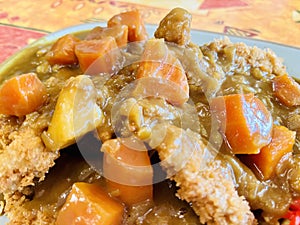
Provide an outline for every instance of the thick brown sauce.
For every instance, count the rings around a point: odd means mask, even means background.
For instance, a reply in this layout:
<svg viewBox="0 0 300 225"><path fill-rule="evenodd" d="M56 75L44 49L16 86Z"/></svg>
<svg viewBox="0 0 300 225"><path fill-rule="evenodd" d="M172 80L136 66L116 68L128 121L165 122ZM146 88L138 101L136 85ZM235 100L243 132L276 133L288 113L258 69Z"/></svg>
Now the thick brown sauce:
<svg viewBox="0 0 300 225"><path fill-rule="evenodd" d="M83 138L82 142L88 141L90 147L90 140L95 144L89 149L91 157L88 162L83 158L76 145L74 145L62 150L60 158L56 160L56 164L49 172L43 182L39 182L26 193L28 200L25 204L25 208L34 212L39 210L50 217L58 211L62 206L70 190L73 183L80 181L92 183L98 183L105 188L105 179L101 175L101 168L102 154L100 151L101 143L96 139L92 133ZM176 189L175 184L167 180L154 185L154 202L147 201L139 203L126 209L125 224L183 224L199 224L199 220L191 208L187 203L180 200L175 196ZM76 75L81 73L77 67L50 68L43 58L41 52L45 52L44 47L34 51L28 51L29 56L17 62L18 65L14 66L14 70L5 75L9 77L18 74L29 72L36 72L42 81L47 80L51 75L62 79L66 79L73 75ZM132 81L128 74L135 68L131 66L124 70L120 71L120 76L107 82L111 95L113 92L117 93L125 84ZM112 135L112 128L106 125L111 121L107 121L105 125L98 131L101 139L105 140ZM110 102L104 106L104 112L108 120L111 107ZM95 84L97 88L97 80Z"/></svg>
<svg viewBox="0 0 300 225"><path fill-rule="evenodd" d="M98 164L101 159L101 154L99 150L97 156L94 150L101 145L94 140L94 149L88 149L88 151L91 151L92 158L98 157L98 160L94 160L94 167L87 163L76 146L74 145L62 150L62 156L56 161L56 165L52 168L44 181L36 185L32 190L32 194L27 197L33 199L25 203L25 207L31 210L42 210L47 215L55 214L56 211L60 209L64 202L66 197L70 190L73 183L81 181L91 183L96 183L105 188L105 178L103 178L99 172L101 165ZM126 209L126 218L124 224L156 224L163 221L163 224L200 224L198 219L188 204L175 197L176 188L174 183L167 180L154 185L154 202L148 201L138 203ZM91 135L87 139L91 140Z"/></svg>

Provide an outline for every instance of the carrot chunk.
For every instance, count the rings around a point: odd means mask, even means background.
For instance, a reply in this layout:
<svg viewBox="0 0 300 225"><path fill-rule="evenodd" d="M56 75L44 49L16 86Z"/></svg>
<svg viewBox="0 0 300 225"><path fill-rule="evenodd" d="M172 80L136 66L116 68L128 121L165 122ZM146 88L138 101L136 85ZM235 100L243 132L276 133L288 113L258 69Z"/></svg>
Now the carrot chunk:
<svg viewBox="0 0 300 225"><path fill-rule="evenodd" d="M85 38L85 40L102 39L102 38L110 36L115 38L117 45L120 47L126 46L128 37L128 27L125 25L115 25L117 26L109 27L96 27L89 32Z"/></svg>
<svg viewBox="0 0 300 225"><path fill-rule="evenodd" d="M272 141L266 146L261 149L259 154L244 155L240 158L245 164L254 169L258 170L264 180L271 178L274 173L276 167L281 158L286 154L292 152L295 141L296 132L292 131L287 128L283 126L274 125L273 130L272 137Z"/></svg>
<svg viewBox="0 0 300 225"><path fill-rule="evenodd" d="M80 39L70 34L67 34L60 38L55 42L46 56L47 61L52 65L57 64L67 65L68 64L73 64L77 63L77 58L74 51L75 45L76 43L80 41Z"/></svg>
<svg viewBox="0 0 300 225"><path fill-rule="evenodd" d="M282 103L287 106L295 106L300 105L300 85L291 77L286 74L285 75L277 76L273 79L273 84L274 94L280 101Z"/></svg>
<svg viewBox="0 0 300 225"><path fill-rule="evenodd" d="M177 85L182 91L182 98L178 98L166 99L172 103L181 105L188 100L189 96L189 87L186 75L184 70L179 60L174 56L170 52L163 39L149 39L146 44L144 51L139 64L139 68L137 72L137 78L150 77L161 78L170 81L171 85ZM166 94L160 93L164 96L167 96L167 92Z"/></svg>
<svg viewBox="0 0 300 225"><path fill-rule="evenodd" d="M0 89L0 113L2 114L19 116L23 116L32 112L36 110L43 104L47 97L47 91L44 85L39 79L36 74L32 73L27 73L29 74L25 74L18 76L14 77L4 82Z"/></svg>
<svg viewBox="0 0 300 225"><path fill-rule="evenodd" d="M108 27L112 27L118 25L124 25L128 26L128 41L132 42L135 41L139 41L146 40L148 36L144 23L144 22L140 13L138 10L131 10L133 11L129 11L122 13L118 14L109 19L108 24L107 22Z"/></svg>
<svg viewBox="0 0 300 225"><path fill-rule="evenodd" d="M273 121L271 114L262 102L252 94L235 94L213 98L210 105L213 117L214 115L220 127L220 132L223 134L224 138L228 143L233 153L238 154L254 154L258 153L262 147L270 143L271 140Z"/></svg>
<svg viewBox="0 0 300 225"><path fill-rule="evenodd" d="M78 58L79 64L83 72L89 74L95 74L103 72L110 73L113 71L113 68L117 59L118 54L116 40L112 37L106 37L99 40L83 40L77 43L75 47L75 53Z"/></svg>
<svg viewBox="0 0 300 225"><path fill-rule="evenodd" d="M72 189L67 198L65 203L59 212L56 222L56 225L76 224L81 225L87 225L91 224L96 225L117 225L122 224L122 220L124 211L124 206L119 202L115 200L111 197L98 185L79 182L72 185Z"/></svg>
<svg viewBox="0 0 300 225"><path fill-rule="evenodd" d="M117 139L112 139L103 143L101 150L104 152L103 169L104 175L107 179L107 187L111 194L117 197L127 205L131 205L148 199L152 200L153 196L153 188L152 183L153 175L153 171L149 157L146 151L135 150L130 148L123 144Z"/></svg>

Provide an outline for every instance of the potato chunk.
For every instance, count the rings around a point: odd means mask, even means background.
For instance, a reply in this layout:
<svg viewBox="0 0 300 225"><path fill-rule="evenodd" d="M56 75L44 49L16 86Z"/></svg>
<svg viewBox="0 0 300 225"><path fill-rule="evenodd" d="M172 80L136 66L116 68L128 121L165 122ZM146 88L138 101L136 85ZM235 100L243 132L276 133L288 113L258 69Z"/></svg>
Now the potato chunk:
<svg viewBox="0 0 300 225"><path fill-rule="evenodd" d="M49 126L48 131L42 134L42 138L46 146L50 149L54 151L61 149L75 143L76 139L77 139L96 128L103 123L103 113L99 106L96 104L97 92L90 78L85 75L80 75L75 78L71 78L62 90L59 95L54 112L54 113Z"/></svg>

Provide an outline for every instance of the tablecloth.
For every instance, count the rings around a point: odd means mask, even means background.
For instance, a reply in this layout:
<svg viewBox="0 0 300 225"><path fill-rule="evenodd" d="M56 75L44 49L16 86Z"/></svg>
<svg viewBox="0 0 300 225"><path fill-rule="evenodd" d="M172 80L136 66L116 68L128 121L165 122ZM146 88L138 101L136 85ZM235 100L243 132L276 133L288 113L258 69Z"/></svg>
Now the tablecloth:
<svg viewBox="0 0 300 225"><path fill-rule="evenodd" d="M134 8L138 9L142 12L145 22L149 24L158 24L161 19L174 7L181 7L186 9L192 13L193 17L192 24L192 28L196 29L240 36L264 40L297 47L300 47L300 0L184 0L149 0L106 1L94 0L9 0L5 1L1 0L0 5L0 63L20 49L35 40L51 32L73 25L92 22L101 22L106 21L115 14Z"/></svg>

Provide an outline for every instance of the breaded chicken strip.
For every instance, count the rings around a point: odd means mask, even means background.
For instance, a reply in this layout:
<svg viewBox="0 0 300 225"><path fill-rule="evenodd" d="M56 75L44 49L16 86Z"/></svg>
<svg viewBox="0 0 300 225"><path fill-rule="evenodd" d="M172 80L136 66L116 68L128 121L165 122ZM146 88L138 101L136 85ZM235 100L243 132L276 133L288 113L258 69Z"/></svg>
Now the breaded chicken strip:
<svg viewBox="0 0 300 225"><path fill-rule="evenodd" d="M6 214L6 215L9 219L9 223L5 225L42 225L40 224L54 225L57 215L57 210L55 210L55 205L50 204L41 208L40 210L32 209L28 207L26 207L26 202L28 201L23 193L17 192L16 192L12 194L6 194L4 195L6 202L5 208Z"/></svg>
<svg viewBox="0 0 300 225"><path fill-rule="evenodd" d="M51 152L46 149L40 137L40 133L35 129L28 126L25 126L14 132L9 136L12 141L9 145L5 146L1 155L0 160L0 192L4 193L8 192L12 192L17 190L21 190L25 187L29 185L33 185L34 178L38 178L42 180L49 169L51 167L54 165L54 160L59 157L59 152Z"/></svg>
<svg viewBox="0 0 300 225"><path fill-rule="evenodd" d="M155 147L161 160L161 165L166 171L171 180L174 180L179 188L177 195L180 199L185 200L191 204L194 210L199 217L201 223L219 225L241 225L239 224L247 225L256 224L256 221L245 198L239 195L235 189L233 180L230 171L221 165L221 161L214 159L214 155L195 133L187 131L172 125L157 125L160 126L153 130L153 137L160 137L164 134L163 140ZM155 142L150 143L150 145Z"/></svg>
<svg viewBox="0 0 300 225"><path fill-rule="evenodd" d="M53 161L59 157L59 151L54 152L47 149L41 139L41 134L48 126L50 122L59 91L65 82L54 78L50 78L45 82L49 95L49 99L46 105L41 108L38 112L34 112L28 115L24 118L8 117L9 116L0 115L0 184L0 193L12 193L16 191L21 191L26 187L30 185L34 185L34 179L43 180L49 169L55 164Z"/></svg>

